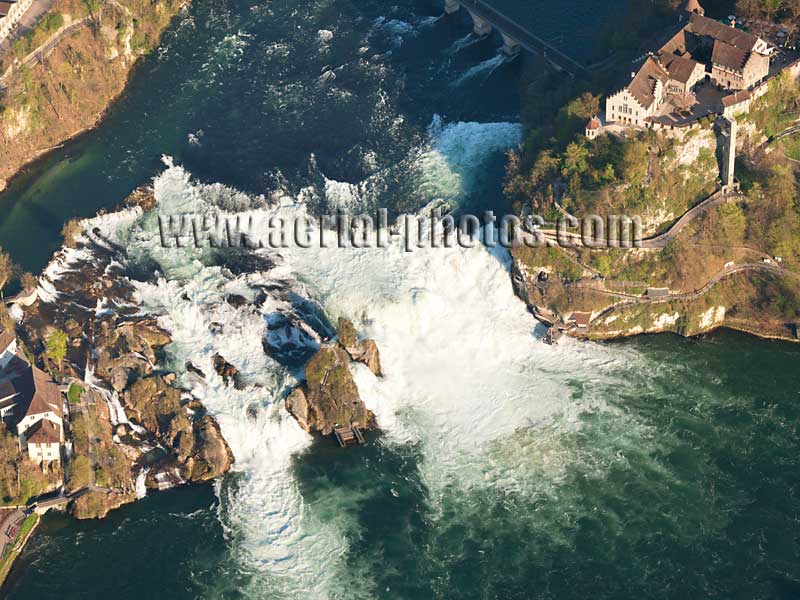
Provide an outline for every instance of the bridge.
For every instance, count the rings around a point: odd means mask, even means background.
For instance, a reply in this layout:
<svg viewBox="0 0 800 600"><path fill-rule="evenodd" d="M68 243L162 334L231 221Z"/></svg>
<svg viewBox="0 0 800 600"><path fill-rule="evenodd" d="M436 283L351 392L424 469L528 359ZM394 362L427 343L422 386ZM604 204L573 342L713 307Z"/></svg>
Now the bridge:
<svg viewBox="0 0 800 600"><path fill-rule="evenodd" d="M586 71L587 67L532 32L525 26L484 0L445 0L445 14L453 14L464 8L471 16L474 26L473 30L476 35L485 36L490 34L494 30L499 32L503 40L503 53L509 56L514 56L522 49L542 56L548 60L556 69L568 72L573 75Z"/></svg>
<svg viewBox="0 0 800 600"><path fill-rule="evenodd" d="M111 493L111 489L91 484L68 494L61 491L57 493L39 497L28 505L27 510L39 514L43 514L52 508L61 507L89 492Z"/></svg>

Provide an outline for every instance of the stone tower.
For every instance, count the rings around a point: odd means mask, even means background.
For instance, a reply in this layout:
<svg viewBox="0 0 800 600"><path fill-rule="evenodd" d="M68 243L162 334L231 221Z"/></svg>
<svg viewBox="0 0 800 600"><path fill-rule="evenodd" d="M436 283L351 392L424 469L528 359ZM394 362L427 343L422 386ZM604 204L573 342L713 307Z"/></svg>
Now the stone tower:
<svg viewBox="0 0 800 600"><path fill-rule="evenodd" d="M726 136L721 177L723 186L729 188L733 186L735 182L734 176L735 172L736 142L737 130L738 126L735 118L731 117L726 119L728 126L728 132Z"/></svg>

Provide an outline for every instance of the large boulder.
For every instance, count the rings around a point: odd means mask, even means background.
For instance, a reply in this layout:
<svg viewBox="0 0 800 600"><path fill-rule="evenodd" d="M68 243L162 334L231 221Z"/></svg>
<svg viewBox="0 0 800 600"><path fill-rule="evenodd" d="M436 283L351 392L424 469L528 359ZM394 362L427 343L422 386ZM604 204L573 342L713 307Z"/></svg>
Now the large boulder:
<svg viewBox="0 0 800 600"><path fill-rule="evenodd" d="M95 342L97 356L96 375L106 380L119 393L136 380L150 375L153 371L153 366L157 361L156 350L171 342L171 337L150 319L136 322L127 322L116 326L114 321L105 321L101 323Z"/></svg>
<svg viewBox="0 0 800 600"><path fill-rule="evenodd" d="M350 320L340 317L337 326L339 343L346 351L354 361L364 363L377 377L382 375L379 351L375 341L371 339L359 340L354 326Z"/></svg>
<svg viewBox="0 0 800 600"><path fill-rule="evenodd" d="M287 410L297 421L301 428L307 431L312 431L312 426L310 422L316 420L311 414L308 397L306 393L305 387L301 385L294 389L285 400L285 405Z"/></svg>
<svg viewBox="0 0 800 600"><path fill-rule="evenodd" d="M195 422L195 443L191 466L189 473L189 480L197 482L207 481L220 476L229 470L233 462L233 455L222 435L218 424L212 417L205 415Z"/></svg>
<svg viewBox="0 0 800 600"><path fill-rule="evenodd" d="M379 350L375 341L371 339L361 341L358 346L350 355L355 361L365 364L372 372L375 376L382 376Z"/></svg>
<svg viewBox="0 0 800 600"><path fill-rule="evenodd" d="M146 428L165 447L171 449L177 463L189 481L208 481L228 471L233 461L233 456L213 418L205 413L200 402L188 407L182 402L180 390L172 386L159 374L137 380L122 396L126 412L130 419Z"/></svg>
<svg viewBox="0 0 800 600"><path fill-rule="evenodd" d="M292 393L286 400L286 408L297 420L299 425L308 432L330 435L336 425L352 425L362 428L370 428L374 426L374 416L366 407L361 399L356 385L349 368L350 356L340 345L322 346L306 365L306 383Z"/></svg>
<svg viewBox="0 0 800 600"><path fill-rule="evenodd" d="M227 384L233 379L235 385L237 381L238 369L227 361L224 357L219 354L215 354L212 358L213 366L215 370Z"/></svg>
<svg viewBox="0 0 800 600"><path fill-rule="evenodd" d="M183 410L180 401L181 394L179 390L167 384L161 376L155 375L137 380L123 393L122 397L126 412L129 418L140 424L153 434L164 438L171 443L170 428L175 415Z"/></svg>
<svg viewBox="0 0 800 600"><path fill-rule="evenodd" d="M346 318L340 317L337 324L337 330L339 342L350 354L358 345L358 335L352 322Z"/></svg>

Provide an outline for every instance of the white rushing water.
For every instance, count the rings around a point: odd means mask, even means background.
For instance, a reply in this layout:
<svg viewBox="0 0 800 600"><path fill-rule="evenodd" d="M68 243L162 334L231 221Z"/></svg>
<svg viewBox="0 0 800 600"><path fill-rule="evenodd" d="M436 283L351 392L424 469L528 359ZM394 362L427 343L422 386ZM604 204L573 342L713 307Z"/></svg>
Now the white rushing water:
<svg viewBox="0 0 800 600"><path fill-rule="evenodd" d="M455 88L475 78L481 77L481 82L485 82L498 68L507 62L507 57L502 54L497 55L478 64L470 68L452 84Z"/></svg>
<svg viewBox="0 0 800 600"><path fill-rule="evenodd" d="M236 275L214 263L210 250L165 248L160 245L155 212L117 220L107 217L92 222L127 248L130 260L156 260L163 275L155 282L135 283L144 312L156 315L174 339L168 350L170 365L179 375L180 383L201 399L217 420L236 457L235 469L244 474L240 485L224 498L226 524L237 533L243 559L267 576L271 593L283 588L287 597L325 598L334 585L348 581L342 564L355 523L323 521L306 506L291 472L292 457L309 446L310 440L287 413L281 400L295 378L263 351L268 319L292 309L286 295L272 295L261 305L232 306L224 300L232 292L253 300L257 287L271 284L319 303L332 321L341 315L353 319L361 333L378 341L385 377L378 379L362 366L353 367L361 394L387 434L381 443L419 442L423 457L420 476L434 495L446 485L512 485L485 470L490 448L495 462L497 444L521 428L542 426L575 427L579 413L594 401L589 393L581 403L571 401L571 391L554 373L599 371L615 360L594 347L566 343L551 349L534 336L535 321L512 291L507 253L483 248L420 249L407 253L398 242L385 249L292 248L257 251L275 263L275 267ZM435 120L429 145L417 155L424 184L456 197L469 192L473 174L488 157L518 143L518 125L462 123L445 126ZM202 212L221 208L241 214L288 216L304 213L303 204L288 197L270 206L264 198L251 198L223 186L196 183L185 170L168 162L168 168L155 179L155 193L161 213ZM238 390L214 373L211 358L218 352L239 369L243 383ZM205 380L186 371L187 360L207 373ZM314 346L314 336L297 337Z"/></svg>

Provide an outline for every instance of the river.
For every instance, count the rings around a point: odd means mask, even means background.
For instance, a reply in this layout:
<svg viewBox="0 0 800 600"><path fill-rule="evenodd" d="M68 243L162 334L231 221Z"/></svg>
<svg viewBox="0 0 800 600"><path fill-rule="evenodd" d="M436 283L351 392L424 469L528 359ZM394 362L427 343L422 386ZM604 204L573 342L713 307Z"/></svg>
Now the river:
<svg viewBox="0 0 800 600"><path fill-rule="evenodd" d="M49 513L12 570L4 590L9 597L228 598L643 598L707 597L792 598L800 594L800 542L797 535L800 404L800 348L726 332L691 340L662 335L600 345L566 340L554 348L540 343L542 331L512 291L506 254L481 247L419 250L285 249L270 270L242 269L232 276L216 253L159 247L153 215L108 217L97 225L123 246L142 307L173 333L166 364L214 413L236 457L235 472L213 485L153 493L97 522L78 522ZM499 208L503 153L521 141L519 78L523 62L499 59L497 39L475 40L464 16L440 18L441 8L423 1L212 2L197 0L167 34L159 51L138 67L127 92L100 127L30 168L0 198L8 208L0 221L0 244L28 269L39 271L59 244L58 232L64 219L114 207L135 187L152 177L159 205L174 212L222 207L234 211L303 211L306 204L414 212L440 198L455 208ZM383 427L364 447L341 452L328 440L311 441L282 409L280 400L298 373L265 355L262 343L286 296L270 298L258 308L226 304L226 293L252 294L254 284L278 287L332 318L347 316L380 346L385 378L355 369L361 393ZM201 382L184 371L187 359L207 370L216 351L238 367L247 386L237 391L214 377ZM536 8L579 24L596 3L542 4ZM223 324L224 335L208 336L211 322Z"/></svg>

